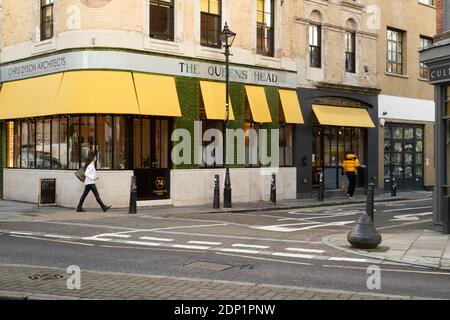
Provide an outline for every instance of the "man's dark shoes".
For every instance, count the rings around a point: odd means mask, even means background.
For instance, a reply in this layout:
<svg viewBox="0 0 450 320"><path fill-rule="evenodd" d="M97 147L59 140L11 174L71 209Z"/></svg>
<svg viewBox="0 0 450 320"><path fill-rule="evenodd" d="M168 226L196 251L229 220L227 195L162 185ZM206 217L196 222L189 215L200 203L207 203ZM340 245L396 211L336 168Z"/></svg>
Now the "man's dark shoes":
<svg viewBox="0 0 450 320"><path fill-rule="evenodd" d="M76 212L86 212L83 208L79 207L77 207Z"/></svg>
<svg viewBox="0 0 450 320"><path fill-rule="evenodd" d="M105 206L102 208L104 212L106 212L113 207L110 205L109 206Z"/></svg>

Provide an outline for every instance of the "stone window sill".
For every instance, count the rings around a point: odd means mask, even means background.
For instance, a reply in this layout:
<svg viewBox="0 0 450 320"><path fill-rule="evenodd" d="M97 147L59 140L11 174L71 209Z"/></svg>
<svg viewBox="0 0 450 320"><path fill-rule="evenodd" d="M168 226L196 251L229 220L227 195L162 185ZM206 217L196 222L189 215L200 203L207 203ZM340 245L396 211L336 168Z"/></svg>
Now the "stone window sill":
<svg viewBox="0 0 450 320"><path fill-rule="evenodd" d="M385 75L395 77L406 79L409 79L408 75L397 74L393 73L385 72Z"/></svg>

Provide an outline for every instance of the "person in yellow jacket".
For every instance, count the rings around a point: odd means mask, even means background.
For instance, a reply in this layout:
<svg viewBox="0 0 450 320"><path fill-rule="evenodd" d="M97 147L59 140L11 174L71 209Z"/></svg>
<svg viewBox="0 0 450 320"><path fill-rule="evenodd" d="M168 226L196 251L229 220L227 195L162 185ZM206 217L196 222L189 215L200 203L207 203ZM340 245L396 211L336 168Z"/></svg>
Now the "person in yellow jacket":
<svg viewBox="0 0 450 320"><path fill-rule="evenodd" d="M356 181L359 167L364 168L365 168L365 166L360 164L360 162L355 152L351 151L347 153L343 162L343 174L346 174L349 181L347 196L350 200L351 199L353 198L356 186Z"/></svg>

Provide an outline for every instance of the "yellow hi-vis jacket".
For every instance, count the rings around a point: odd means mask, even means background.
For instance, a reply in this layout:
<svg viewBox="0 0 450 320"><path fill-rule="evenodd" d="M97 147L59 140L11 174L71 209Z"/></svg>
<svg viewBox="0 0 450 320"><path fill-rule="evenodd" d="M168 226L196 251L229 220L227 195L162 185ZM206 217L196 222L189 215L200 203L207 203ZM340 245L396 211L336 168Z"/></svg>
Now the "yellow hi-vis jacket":
<svg viewBox="0 0 450 320"><path fill-rule="evenodd" d="M360 162L356 155L354 154L348 154L345 159L343 163L343 169L345 173L350 172L357 174L357 168L360 167Z"/></svg>

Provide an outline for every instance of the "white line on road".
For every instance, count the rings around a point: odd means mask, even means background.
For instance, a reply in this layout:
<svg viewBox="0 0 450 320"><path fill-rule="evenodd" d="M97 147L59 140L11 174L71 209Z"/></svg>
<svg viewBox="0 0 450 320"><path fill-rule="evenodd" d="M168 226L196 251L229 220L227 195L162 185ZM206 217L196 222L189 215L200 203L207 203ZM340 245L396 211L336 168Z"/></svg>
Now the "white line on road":
<svg viewBox="0 0 450 320"><path fill-rule="evenodd" d="M394 219L390 219L389 221L419 221L421 216L428 216L433 214L433 212L426 212L424 213L414 214L410 214L398 215L394 216Z"/></svg>
<svg viewBox="0 0 450 320"><path fill-rule="evenodd" d="M277 262L289 264L303 265L308 266L313 266L313 264L301 262L293 261L282 260L266 258L252 256L248 256L242 255L232 254L226 253L216 252L216 254L243 258L250 259L260 260L273 262Z"/></svg>
<svg viewBox="0 0 450 320"><path fill-rule="evenodd" d="M394 272L407 273L428 274L437 275L450 276L450 273L442 272L422 271L408 270L392 269L380 267L382 268L382 272ZM346 266L330 265L323 265L323 267L330 268L348 269L363 270L367 270L367 268L361 267Z"/></svg>
<svg viewBox="0 0 450 320"><path fill-rule="evenodd" d="M138 241L127 241L124 243L137 245L150 246L161 246L161 244L159 243L150 242Z"/></svg>
<svg viewBox="0 0 450 320"><path fill-rule="evenodd" d="M250 254L257 254L261 251L254 250L238 249L228 248L224 248L222 249L218 249L218 251L225 252L245 253Z"/></svg>
<svg viewBox="0 0 450 320"><path fill-rule="evenodd" d="M406 211L411 211L416 210L429 209L434 207L432 206L425 206L423 207L411 207L407 208L395 209L384 210L381 212L387 213L385 212L389 212Z"/></svg>
<svg viewBox="0 0 450 320"><path fill-rule="evenodd" d="M18 235L33 235L33 233L25 232L15 232L11 231L8 233Z"/></svg>
<svg viewBox="0 0 450 320"><path fill-rule="evenodd" d="M139 239L144 240L156 241L169 242L174 241L174 239L163 238L159 238L143 236L144 237L140 237Z"/></svg>
<svg viewBox="0 0 450 320"><path fill-rule="evenodd" d="M322 250L312 249L296 248L287 248L284 250L289 251L298 252L315 253L323 253L326 251Z"/></svg>
<svg viewBox="0 0 450 320"><path fill-rule="evenodd" d="M100 238L95 236L93 237L85 237L81 238L82 240L93 241L97 241L108 242L113 241L112 239L102 238Z"/></svg>
<svg viewBox="0 0 450 320"><path fill-rule="evenodd" d="M299 228L289 228L285 226L287 226L302 225L300 224L287 224L281 225L261 226L256 226L258 227L252 226L251 228L269 231L282 232L289 232L307 230L326 227L335 226L345 226L345 225L354 223L356 221L338 221L340 222L324 223L322 224L318 223L315 225Z"/></svg>
<svg viewBox="0 0 450 320"><path fill-rule="evenodd" d="M267 249L271 247L269 246L255 245L239 244L234 244L231 246L236 247L248 248L259 249Z"/></svg>
<svg viewBox="0 0 450 320"><path fill-rule="evenodd" d="M195 244L204 245L208 245L217 246L223 244L220 242L215 242L199 241L188 241L189 244Z"/></svg>
<svg viewBox="0 0 450 320"><path fill-rule="evenodd" d="M351 258L335 257L331 257L327 260L332 261L337 261L354 262L360 262L365 263L369 260L365 259Z"/></svg>
<svg viewBox="0 0 450 320"><path fill-rule="evenodd" d="M68 236L56 235L50 234L46 234L43 236L51 238L70 239L72 239L72 237Z"/></svg>
<svg viewBox="0 0 450 320"><path fill-rule="evenodd" d="M207 246L203 246L189 245L174 245L171 247L176 248L186 249L201 250L207 250L211 248L212 247Z"/></svg>
<svg viewBox="0 0 450 320"><path fill-rule="evenodd" d="M308 259L312 259L315 257L312 255L298 254L292 253L276 252L272 254L273 256L290 257L295 258Z"/></svg>
<svg viewBox="0 0 450 320"><path fill-rule="evenodd" d="M105 234L99 235L99 237L103 237L104 236L108 237L108 236L110 237L123 238L127 239L125 238L129 238L132 236L127 235L117 234L113 233L115 234Z"/></svg>
<svg viewBox="0 0 450 320"><path fill-rule="evenodd" d="M29 236L13 235L12 236L14 237L30 239L43 241L54 242L69 244L79 245L86 246L95 246L92 244L83 243L77 242L73 242L60 240L56 240L45 238L41 238Z"/></svg>

